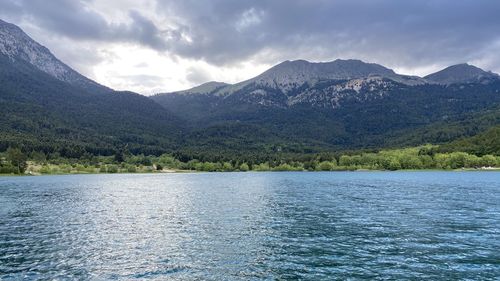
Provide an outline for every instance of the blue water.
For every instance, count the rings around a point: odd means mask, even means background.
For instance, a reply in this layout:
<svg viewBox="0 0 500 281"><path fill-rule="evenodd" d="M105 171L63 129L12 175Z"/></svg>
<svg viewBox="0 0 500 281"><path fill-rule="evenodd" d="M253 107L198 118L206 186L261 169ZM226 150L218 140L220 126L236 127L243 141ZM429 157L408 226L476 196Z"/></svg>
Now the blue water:
<svg viewBox="0 0 500 281"><path fill-rule="evenodd" d="M396 279L471 279L500 280L500 172L350 172L288 173L210 173L186 174L41 176L37 177L0 177L0 280L75 279L120 280L147 279L166 280L267 280Z"/></svg>

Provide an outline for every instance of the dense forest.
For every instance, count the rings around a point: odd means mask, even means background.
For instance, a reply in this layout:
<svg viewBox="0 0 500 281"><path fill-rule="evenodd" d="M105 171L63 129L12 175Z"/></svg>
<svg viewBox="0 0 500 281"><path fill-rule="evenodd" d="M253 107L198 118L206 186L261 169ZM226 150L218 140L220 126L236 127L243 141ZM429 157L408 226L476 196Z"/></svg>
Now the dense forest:
<svg viewBox="0 0 500 281"><path fill-rule="evenodd" d="M86 90L58 80L51 76L35 69L28 64L20 62L14 63L0 55L0 106L3 116L0 120L0 151L4 151L11 146L19 146L28 151L34 150L49 153L57 152L68 158L79 157L86 153L97 155L112 155L118 146L128 145L128 149L135 153L156 154L166 152L175 147L180 129L177 125L177 119L148 98L134 93L122 92L90 92Z"/></svg>

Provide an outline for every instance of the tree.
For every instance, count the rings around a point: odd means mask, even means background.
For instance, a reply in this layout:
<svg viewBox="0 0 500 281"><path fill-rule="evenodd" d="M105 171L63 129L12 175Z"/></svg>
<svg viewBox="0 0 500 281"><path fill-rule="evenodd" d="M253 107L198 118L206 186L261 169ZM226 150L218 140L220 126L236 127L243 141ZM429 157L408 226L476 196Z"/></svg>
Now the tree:
<svg viewBox="0 0 500 281"><path fill-rule="evenodd" d="M258 164L260 165L255 165L254 169L257 171L269 171L270 169L270 167L268 163L266 162L262 163Z"/></svg>
<svg viewBox="0 0 500 281"><path fill-rule="evenodd" d="M396 157L388 157L383 159L383 165L384 169L391 170L397 170L401 169L401 165L399 161Z"/></svg>
<svg viewBox="0 0 500 281"><path fill-rule="evenodd" d="M439 153L434 156L434 160L437 168L442 169L451 169L450 162L450 156L449 154Z"/></svg>
<svg viewBox="0 0 500 281"><path fill-rule="evenodd" d="M475 155L467 155L465 159L465 167L470 168L475 168L480 166L481 164L481 158L480 158Z"/></svg>
<svg viewBox="0 0 500 281"><path fill-rule="evenodd" d="M423 168L428 168L426 169L432 168L434 167L434 163L433 158L429 155L420 155L419 157L421 162L423 166Z"/></svg>
<svg viewBox="0 0 500 281"><path fill-rule="evenodd" d="M17 168L18 173L20 174L24 173L27 167L27 156L18 148L8 148L7 153L7 159L13 166Z"/></svg>
<svg viewBox="0 0 500 281"><path fill-rule="evenodd" d="M422 163L418 157L419 156L411 155L403 155L403 156L399 158L399 160L401 168L406 169L418 169L422 168Z"/></svg>
<svg viewBox="0 0 500 281"><path fill-rule="evenodd" d="M342 166L350 166L352 164L351 159L351 157L346 155L342 155L339 160L339 165Z"/></svg>
<svg viewBox="0 0 500 281"><path fill-rule="evenodd" d="M496 166L496 158L492 155L485 155L481 158L481 162L483 166L490 167Z"/></svg>
<svg viewBox="0 0 500 281"><path fill-rule="evenodd" d="M200 164L199 170L209 172L213 172L218 170L218 166L217 163L209 162L204 162Z"/></svg>
<svg viewBox="0 0 500 281"><path fill-rule="evenodd" d="M123 150L117 150L114 156L114 161L118 163L121 163L125 161L125 157L124 152Z"/></svg>
<svg viewBox="0 0 500 281"><path fill-rule="evenodd" d="M239 171L248 171L249 169L249 167L247 163L243 163L244 164L241 164L239 169L241 170Z"/></svg>
<svg viewBox="0 0 500 281"><path fill-rule="evenodd" d="M462 168L465 167L466 161L468 154L463 152L454 152L450 154L450 165L452 169Z"/></svg>
<svg viewBox="0 0 500 281"><path fill-rule="evenodd" d="M42 164L46 163L47 159L45 154L42 152L37 151L33 151L32 150L30 159L31 159L37 163Z"/></svg>
<svg viewBox="0 0 500 281"><path fill-rule="evenodd" d="M222 168L223 171L232 171L233 169L233 167L230 162L224 162Z"/></svg>
<svg viewBox="0 0 500 281"><path fill-rule="evenodd" d="M324 161L320 163L319 164L317 167L318 170L325 171L330 171L334 169L334 164L332 162L326 161Z"/></svg>

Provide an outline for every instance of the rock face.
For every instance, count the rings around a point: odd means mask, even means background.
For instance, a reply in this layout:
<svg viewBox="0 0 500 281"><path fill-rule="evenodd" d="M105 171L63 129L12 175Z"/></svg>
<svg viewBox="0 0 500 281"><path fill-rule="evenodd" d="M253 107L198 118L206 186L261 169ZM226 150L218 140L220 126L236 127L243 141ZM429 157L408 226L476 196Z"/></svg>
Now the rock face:
<svg viewBox="0 0 500 281"><path fill-rule="evenodd" d="M386 77L396 77L397 75L391 70L379 65L366 63L358 60L336 60L331 62L321 63L311 63L301 59L296 61L286 61L275 66L258 76L244 83L245 84L254 83L261 86L278 89L285 93L303 85L305 83L312 83L324 80L346 80L364 78L373 76Z"/></svg>
<svg viewBox="0 0 500 281"><path fill-rule="evenodd" d="M50 75L62 81L84 88L95 91L110 91L110 89L95 82L83 76L56 58L49 50L32 39L17 26L0 20L0 53L12 61L19 62L25 62Z"/></svg>
<svg viewBox="0 0 500 281"><path fill-rule="evenodd" d="M497 73L487 72L475 66L464 63L465 64L459 64L448 67L442 70L424 77L427 80L431 82L448 85L457 83L486 82L493 79L500 79Z"/></svg>
<svg viewBox="0 0 500 281"><path fill-rule="evenodd" d="M226 87L217 92L221 95L235 92L249 85L253 85L257 87L277 90L286 95L292 95L301 89L308 87L313 87L326 81L335 82L354 80L359 84L363 78L372 81L375 79L388 79L400 83L411 85L426 83L422 78L407 76L397 74L392 70L380 65L372 63L366 63L359 60L341 60L339 59L331 62L322 62L316 63L303 60L287 61L281 63L273 67L256 77L240 83Z"/></svg>

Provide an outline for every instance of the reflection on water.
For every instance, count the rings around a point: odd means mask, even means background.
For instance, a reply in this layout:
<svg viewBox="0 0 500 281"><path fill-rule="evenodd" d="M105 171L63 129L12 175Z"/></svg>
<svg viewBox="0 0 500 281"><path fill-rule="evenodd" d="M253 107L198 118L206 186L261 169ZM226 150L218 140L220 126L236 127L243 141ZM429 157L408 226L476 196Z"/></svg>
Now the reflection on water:
<svg viewBox="0 0 500 281"><path fill-rule="evenodd" d="M493 172L462 173L440 172L386 172L340 173L221 173L197 174L49 176L37 177L0 177L0 279L149 279L208 280L373 278L491 279L500 277L500 174Z"/></svg>

